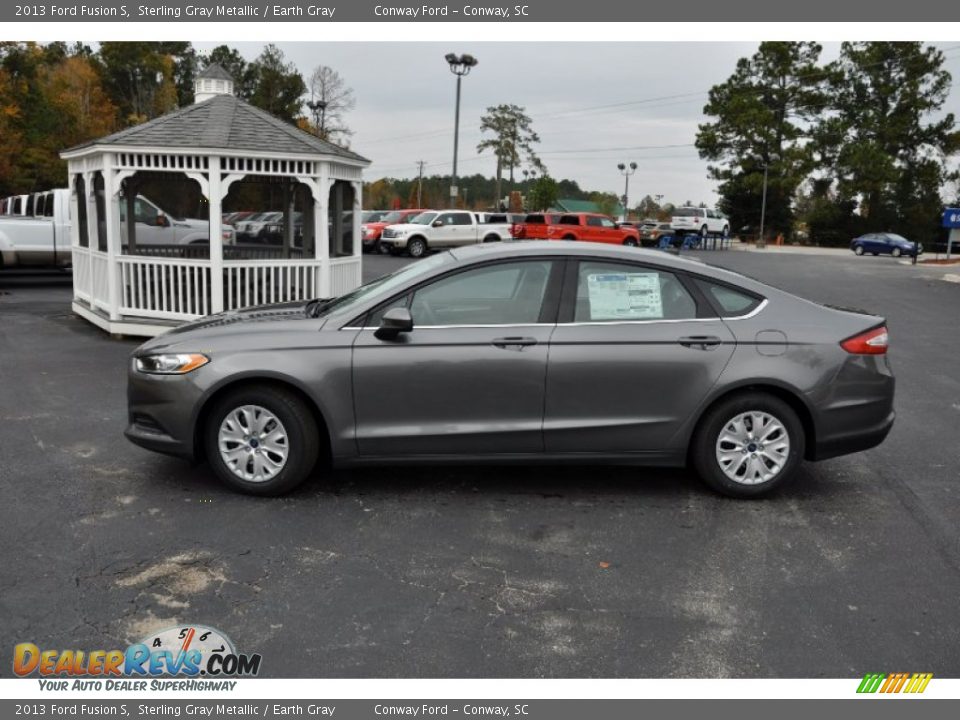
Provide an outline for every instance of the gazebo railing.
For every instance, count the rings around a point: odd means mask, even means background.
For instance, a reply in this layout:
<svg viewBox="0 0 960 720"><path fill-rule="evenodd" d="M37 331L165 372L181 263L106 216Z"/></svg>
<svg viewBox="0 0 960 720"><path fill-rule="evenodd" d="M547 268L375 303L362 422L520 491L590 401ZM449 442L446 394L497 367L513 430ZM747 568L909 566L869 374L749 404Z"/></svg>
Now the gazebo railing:
<svg viewBox="0 0 960 720"><path fill-rule="evenodd" d="M178 321L190 320L213 312L211 270L209 259L136 255L118 255L116 259L118 314L124 318L144 318ZM336 296L352 290L361 283L361 258L351 256L326 260L310 258L258 260L223 260L223 310L229 310L263 304L311 299L322 295L322 277L329 263L330 282L329 295ZM87 248L73 248L75 297L95 309L110 313L108 254Z"/></svg>

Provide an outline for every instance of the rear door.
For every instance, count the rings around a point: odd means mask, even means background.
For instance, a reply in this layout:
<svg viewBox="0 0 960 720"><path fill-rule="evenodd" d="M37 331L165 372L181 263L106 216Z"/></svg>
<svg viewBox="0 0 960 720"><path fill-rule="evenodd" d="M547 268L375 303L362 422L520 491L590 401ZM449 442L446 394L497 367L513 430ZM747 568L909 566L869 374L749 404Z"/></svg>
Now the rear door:
<svg viewBox="0 0 960 720"><path fill-rule="evenodd" d="M559 323L551 339L547 378L544 429L545 450L549 453L610 453L663 451L682 424L691 416L720 375L732 355L735 344L734 336L701 298L690 282L668 270L639 264L590 259L569 263L564 289Z"/></svg>
<svg viewBox="0 0 960 720"><path fill-rule="evenodd" d="M353 347L354 397L358 451L364 456L507 454L527 454L543 452L542 430L548 342L555 325L562 265L551 259L531 259L489 263L450 274L390 300L368 315ZM415 329L392 340L380 340L373 334L387 308L401 306L410 308Z"/></svg>

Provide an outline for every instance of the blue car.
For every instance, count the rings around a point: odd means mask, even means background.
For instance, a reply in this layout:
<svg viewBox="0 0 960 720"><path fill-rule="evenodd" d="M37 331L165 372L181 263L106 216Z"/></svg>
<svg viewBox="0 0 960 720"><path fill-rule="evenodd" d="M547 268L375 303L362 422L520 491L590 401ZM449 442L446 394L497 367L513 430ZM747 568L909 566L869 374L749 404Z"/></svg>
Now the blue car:
<svg viewBox="0 0 960 720"><path fill-rule="evenodd" d="M913 257L915 253L922 254L924 248L919 244L915 244L902 236L894 233L871 233L860 236L851 241L850 248L856 255L860 256L869 253L873 255L888 254L894 257L906 256Z"/></svg>

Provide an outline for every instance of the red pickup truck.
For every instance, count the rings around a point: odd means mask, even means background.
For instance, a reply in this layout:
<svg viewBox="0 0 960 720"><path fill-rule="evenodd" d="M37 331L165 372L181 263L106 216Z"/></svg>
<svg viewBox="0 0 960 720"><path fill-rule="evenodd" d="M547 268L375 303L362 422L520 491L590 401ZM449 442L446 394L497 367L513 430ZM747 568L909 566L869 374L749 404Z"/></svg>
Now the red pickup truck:
<svg viewBox="0 0 960 720"><path fill-rule="evenodd" d="M551 239L553 230L561 215L560 213L536 213L527 215L522 223L513 224L511 232L513 239L538 240L542 240Z"/></svg>
<svg viewBox="0 0 960 720"><path fill-rule="evenodd" d="M551 226L548 232L549 239L574 240L632 246L640 246L639 232L636 227L620 225L607 216L594 213L570 213L561 215L555 224Z"/></svg>

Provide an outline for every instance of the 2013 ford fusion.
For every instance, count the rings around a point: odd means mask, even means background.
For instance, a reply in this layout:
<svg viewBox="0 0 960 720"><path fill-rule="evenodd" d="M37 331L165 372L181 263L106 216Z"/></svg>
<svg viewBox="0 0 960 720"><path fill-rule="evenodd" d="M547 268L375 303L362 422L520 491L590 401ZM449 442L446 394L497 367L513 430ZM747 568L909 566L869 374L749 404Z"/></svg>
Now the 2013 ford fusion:
<svg viewBox="0 0 960 720"><path fill-rule="evenodd" d="M129 439L145 448L208 462L219 477L239 491L265 495L284 493L301 483L315 467L427 463L491 463L612 462L636 465L692 466L711 487L730 496L755 498L788 481L803 460L818 460L873 447L883 440L893 424L894 379L887 360L888 332L881 317L818 305L734 273L651 251L590 245L531 242L486 245L436 254L337 298L232 311L191 322L146 343L134 352L129 369Z"/></svg>

